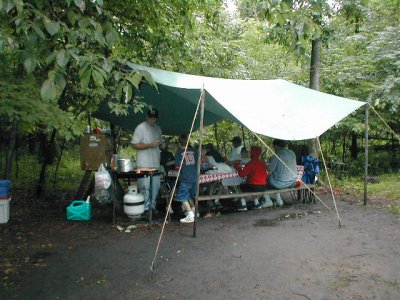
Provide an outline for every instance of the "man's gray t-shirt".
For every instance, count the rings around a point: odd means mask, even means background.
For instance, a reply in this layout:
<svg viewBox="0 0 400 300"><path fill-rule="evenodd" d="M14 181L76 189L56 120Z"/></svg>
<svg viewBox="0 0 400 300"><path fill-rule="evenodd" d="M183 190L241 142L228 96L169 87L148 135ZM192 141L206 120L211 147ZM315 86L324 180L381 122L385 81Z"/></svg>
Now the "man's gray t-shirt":
<svg viewBox="0 0 400 300"><path fill-rule="evenodd" d="M147 122L145 121L137 126L132 137L131 143L134 144L140 143L149 144L162 139L162 131L158 125L152 126ZM160 168L160 151L159 147L150 148L141 150L137 150L136 164L138 168Z"/></svg>
<svg viewBox="0 0 400 300"><path fill-rule="evenodd" d="M289 168L289 169L275 156L273 156L268 166L268 169L270 173L269 180L268 184L276 188L281 189L293 187L296 182L297 178L297 167L296 158L294 152L290 150L286 149L279 149L276 154Z"/></svg>

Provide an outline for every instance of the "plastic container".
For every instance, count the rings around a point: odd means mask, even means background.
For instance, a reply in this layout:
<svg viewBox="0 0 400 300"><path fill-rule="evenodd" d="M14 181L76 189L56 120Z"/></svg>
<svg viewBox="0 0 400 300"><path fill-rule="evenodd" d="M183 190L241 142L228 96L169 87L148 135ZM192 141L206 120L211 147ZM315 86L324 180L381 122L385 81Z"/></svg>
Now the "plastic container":
<svg viewBox="0 0 400 300"><path fill-rule="evenodd" d="M7 187L7 188L11 185L11 181L9 180L0 180L0 187Z"/></svg>
<svg viewBox="0 0 400 300"><path fill-rule="evenodd" d="M9 219L9 204L11 199L2 199L4 200L0 200L0 223L7 223Z"/></svg>
<svg viewBox="0 0 400 300"><path fill-rule="evenodd" d="M89 221L91 218L91 204L82 200L74 200L67 208L67 220L70 221Z"/></svg>
<svg viewBox="0 0 400 300"><path fill-rule="evenodd" d="M9 193L8 188L4 187L0 187L0 197L2 197L6 199L10 198L9 197Z"/></svg>

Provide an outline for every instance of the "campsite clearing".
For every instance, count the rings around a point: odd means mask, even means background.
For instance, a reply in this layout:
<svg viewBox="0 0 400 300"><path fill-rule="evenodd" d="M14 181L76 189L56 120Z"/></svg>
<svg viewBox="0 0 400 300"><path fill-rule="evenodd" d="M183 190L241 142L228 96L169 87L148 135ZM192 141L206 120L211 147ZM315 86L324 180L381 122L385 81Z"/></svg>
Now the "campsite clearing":
<svg viewBox="0 0 400 300"><path fill-rule="evenodd" d="M288 206L281 208L225 214L201 219L196 238L192 238L192 226L172 222L167 226L153 273L149 270L161 228L155 225L150 231L145 224L128 232L120 231L99 212L90 223L67 222L63 211L48 210L46 215L31 208L28 218L21 213L22 207L12 207L12 213L9 223L0 226L2 287L0 291L0 299L174 299L178 297L197 299L400 299L400 263L399 259L400 215L390 213L384 200L374 200L366 207L362 206L361 195L356 199L338 197L338 206L343 226L338 229L336 216L327 212L321 204ZM320 191L320 197L330 204L329 195Z"/></svg>

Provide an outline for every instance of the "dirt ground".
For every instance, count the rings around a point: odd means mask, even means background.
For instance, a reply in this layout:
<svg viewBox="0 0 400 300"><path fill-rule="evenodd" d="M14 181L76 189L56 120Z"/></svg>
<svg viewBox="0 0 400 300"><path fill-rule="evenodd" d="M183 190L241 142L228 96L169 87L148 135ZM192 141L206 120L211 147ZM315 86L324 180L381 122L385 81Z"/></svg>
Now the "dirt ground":
<svg viewBox="0 0 400 300"><path fill-rule="evenodd" d="M8 224L0 224L1 274L0 299L239 299L400 299L400 229L399 215L389 213L386 201L373 200L365 208L361 203L361 195L359 199L337 198L342 227L338 227L338 218L320 203L308 205L286 205L282 208L230 213L201 217L197 225L197 238L192 238L193 226L179 223L176 219L166 226L153 271L150 270L161 229L159 221L150 229L142 221L130 233L120 232L111 222L109 209L95 209L93 219L89 222L66 222L64 209L49 209L47 214L10 204L11 215ZM320 197L333 208L329 194L321 193ZM124 222L120 225L124 227L132 223Z"/></svg>

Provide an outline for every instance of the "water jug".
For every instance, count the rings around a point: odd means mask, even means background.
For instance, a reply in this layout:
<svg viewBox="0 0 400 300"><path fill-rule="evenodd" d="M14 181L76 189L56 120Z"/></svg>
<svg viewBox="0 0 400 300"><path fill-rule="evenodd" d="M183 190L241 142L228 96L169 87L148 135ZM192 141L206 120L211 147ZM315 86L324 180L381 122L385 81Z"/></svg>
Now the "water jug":
<svg viewBox="0 0 400 300"><path fill-rule="evenodd" d="M124 195L124 213L130 217L135 217L140 215L143 214L144 210L144 195L138 192L137 184L133 184L129 186L128 185L128 190L127 194Z"/></svg>

